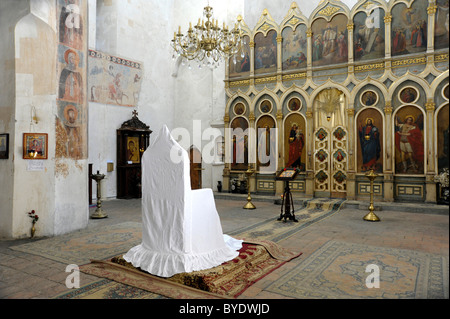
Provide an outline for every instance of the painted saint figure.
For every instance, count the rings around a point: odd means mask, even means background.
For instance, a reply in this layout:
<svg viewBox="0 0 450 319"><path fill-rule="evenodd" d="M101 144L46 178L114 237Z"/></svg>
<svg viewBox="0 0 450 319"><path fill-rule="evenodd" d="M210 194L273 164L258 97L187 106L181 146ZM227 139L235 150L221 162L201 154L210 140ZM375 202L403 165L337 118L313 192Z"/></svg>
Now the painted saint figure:
<svg viewBox="0 0 450 319"><path fill-rule="evenodd" d="M359 139L360 141L363 160L362 171L372 170L376 171L376 165L381 153L380 134L379 130L374 124L372 118L367 118L365 126L360 126L359 131Z"/></svg>
<svg viewBox="0 0 450 319"><path fill-rule="evenodd" d="M421 119L415 120L414 115L406 115L404 124L400 122L397 116L395 120L396 131L395 136L395 144L398 151L400 152L402 164L402 172L405 174L411 167L414 173L420 173L423 169L423 162L424 150L422 138L422 132L420 127ZM408 166L408 159L410 163Z"/></svg>
<svg viewBox="0 0 450 319"><path fill-rule="evenodd" d="M304 136L302 131L295 122L291 128L289 138L289 158L288 162L287 167L295 167L302 168L301 158L302 152L304 145Z"/></svg>
<svg viewBox="0 0 450 319"><path fill-rule="evenodd" d="M79 102L83 101L82 79L80 74L77 70L78 61L79 57L75 50L70 49L65 52L64 57L67 64L65 68L62 70L59 82L59 87L58 98L67 101L75 102Z"/></svg>

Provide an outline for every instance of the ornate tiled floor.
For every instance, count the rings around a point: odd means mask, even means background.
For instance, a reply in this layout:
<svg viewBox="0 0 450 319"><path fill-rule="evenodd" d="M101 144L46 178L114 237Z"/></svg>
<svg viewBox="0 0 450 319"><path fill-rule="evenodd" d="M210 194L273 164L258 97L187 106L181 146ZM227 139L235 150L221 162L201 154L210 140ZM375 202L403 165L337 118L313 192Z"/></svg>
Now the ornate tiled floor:
<svg viewBox="0 0 450 319"><path fill-rule="evenodd" d="M237 234L245 231L254 235L276 233L282 228L292 228L292 232L277 237L277 243L284 247L302 251L302 256L287 263L250 287L239 298L287 299L320 298L326 299L379 298L395 299L402 298L448 298L449 216L445 214L437 214L410 212L399 209L377 211L382 222L374 223L361 220L366 212L353 205L328 215L314 223L297 225L287 223L283 225L276 220L280 213L280 206L270 201L255 198L256 210L242 210L245 200L215 199L224 233ZM93 252L96 246L95 239L103 240L105 235L120 241L115 244L111 241L111 247L134 244L134 235L113 233L121 229L118 225L139 225L141 217L139 200L107 200L102 204L109 217L101 220L90 220L86 234L102 228L108 230L108 234L97 233L90 242L74 240L73 234L67 235L65 251L50 251L49 255L39 255L18 247L27 247L31 240L0 241L0 298L51 298L68 290L65 284L68 275L66 258L70 257L83 264L89 257L77 254L76 245L91 246ZM366 280L371 273L366 271L368 265L376 265L380 273L380 288L367 288ZM81 286L100 281L97 277L81 274ZM300 211L297 216L300 222L312 217ZM255 229L256 224L264 225L263 229ZM267 228L267 224L272 224L272 229Z"/></svg>

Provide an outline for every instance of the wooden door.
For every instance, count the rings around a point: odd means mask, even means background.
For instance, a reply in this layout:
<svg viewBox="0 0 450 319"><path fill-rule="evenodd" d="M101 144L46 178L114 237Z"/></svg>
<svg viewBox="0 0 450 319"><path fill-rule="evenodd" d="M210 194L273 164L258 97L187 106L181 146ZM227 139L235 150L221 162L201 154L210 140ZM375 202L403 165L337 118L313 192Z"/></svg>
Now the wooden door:
<svg viewBox="0 0 450 319"><path fill-rule="evenodd" d="M191 147L189 151L190 165L190 170L191 188L192 190L197 189L201 189L202 187L202 163L201 154L198 149L194 148L196 147Z"/></svg>

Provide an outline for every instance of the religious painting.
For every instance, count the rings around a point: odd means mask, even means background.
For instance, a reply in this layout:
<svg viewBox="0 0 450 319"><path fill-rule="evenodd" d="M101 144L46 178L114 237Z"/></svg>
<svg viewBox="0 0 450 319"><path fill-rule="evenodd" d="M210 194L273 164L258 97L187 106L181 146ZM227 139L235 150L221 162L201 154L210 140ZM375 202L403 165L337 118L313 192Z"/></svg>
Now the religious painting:
<svg viewBox="0 0 450 319"><path fill-rule="evenodd" d="M424 174L424 119L423 114L420 109L411 105L400 108L394 117L395 133L395 171L399 174Z"/></svg>
<svg viewBox="0 0 450 319"><path fill-rule="evenodd" d="M85 53L87 45L87 0L57 0L58 34L57 38L59 41L57 53L58 84L57 99L57 114L55 124L55 131L56 135L55 140L56 145L55 150L55 158L62 158L82 159L87 157L87 80L85 76L87 69L87 57Z"/></svg>
<svg viewBox="0 0 450 319"><path fill-rule="evenodd" d="M381 113L377 110L373 108L367 108L360 112L356 120L356 126L358 131L357 154L357 172L366 172L372 170L377 173L381 173L383 170L383 121Z"/></svg>
<svg viewBox="0 0 450 319"><path fill-rule="evenodd" d="M313 66L317 66L328 65L347 62L348 60L348 38L347 27L348 21L347 17L341 14L337 14L331 21L327 21L321 18L314 21L312 27L313 36L312 39L312 55Z"/></svg>
<svg viewBox="0 0 450 319"><path fill-rule="evenodd" d="M237 115L242 115L244 114L246 109L244 104L242 103L237 103L233 108L234 113Z"/></svg>
<svg viewBox="0 0 450 319"><path fill-rule="evenodd" d="M406 54L426 51L427 45L427 27L428 16L427 12L428 4L428 0L415 0L409 9L404 3L399 3L392 8L392 17L391 28L392 32L391 37L391 50L393 56Z"/></svg>
<svg viewBox="0 0 450 319"><path fill-rule="evenodd" d="M246 34L242 39L242 45L238 53L229 59L229 78L242 77L249 76L250 72L250 37Z"/></svg>
<svg viewBox="0 0 450 319"><path fill-rule="evenodd" d="M400 101L406 104L416 102L419 96L418 90L412 87L406 87L400 91L399 96Z"/></svg>
<svg viewBox="0 0 450 319"><path fill-rule="evenodd" d="M267 113L271 112L272 108L272 104L271 101L267 100L263 100L265 101L262 101L260 105L260 109L261 113Z"/></svg>
<svg viewBox="0 0 450 319"><path fill-rule="evenodd" d="M83 33L85 32L84 28L83 17L81 14L80 4L80 0L58 0L61 9L59 17L59 42L67 46L74 48L78 50L83 50L84 46Z"/></svg>
<svg viewBox="0 0 450 319"><path fill-rule="evenodd" d="M291 27L284 28L282 32L282 70L294 70L298 69L305 68L307 63L307 39L306 32L307 28L305 24L299 24L294 31Z"/></svg>
<svg viewBox="0 0 450 319"><path fill-rule="evenodd" d="M365 91L361 96L361 104L365 106L371 106L375 105L378 101L378 96L376 92L372 91L368 90L370 91Z"/></svg>
<svg viewBox="0 0 450 319"><path fill-rule="evenodd" d="M70 101L76 103L82 103L84 99L84 83L82 78L83 66L83 53L77 51L63 46L59 46L59 50L62 51L57 55L64 60L59 62L65 64L60 74L59 81L58 98L59 100Z"/></svg>
<svg viewBox="0 0 450 319"><path fill-rule="evenodd" d="M260 118L257 123L257 169L262 173L274 173L276 170L277 146L277 132L276 128L275 121L272 117L267 115Z"/></svg>
<svg viewBox="0 0 450 319"><path fill-rule="evenodd" d="M449 0L436 0L436 7L437 5L435 16L434 44L435 49L448 48L449 42L449 22L448 18L449 14Z"/></svg>
<svg viewBox="0 0 450 319"><path fill-rule="evenodd" d="M5 133L6 134L0 134L0 159L8 159L9 155L9 134Z"/></svg>
<svg viewBox="0 0 450 319"><path fill-rule="evenodd" d="M353 37L354 53L354 60L358 61L381 58L385 57L385 26L384 19L385 13L383 9L376 7L368 14L365 12L359 12L353 17L354 27Z"/></svg>
<svg viewBox="0 0 450 319"><path fill-rule="evenodd" d="M143 73L143 67L141 63L93 50L89 50L89 91L90 89L89 101L108 104L133 107L137 105L141 88L141 81Z"/></svg>
<svg viewBox="0 0 450 319"><path fill-rule="evenodd" d="M139 141L139 137L132 136L128 136L127 139L127 152L126 156L127 160L127 163L130 164L140 163L140 152Z"/></svg>
<svg viewBox="0 0 450 319"><path fill-rule="evenodd" d="M301 100L295 96L288 101L288 107L289 111L294 112L296 112L300 110L302 106Z"/></svg>
<svg viewBox="0 0 450 319"><path fill-rule="evenodd" d="M230 123L231 133L232 145L231 153L231 170L247 170L249 161L248 156L249 155L248 148L248 123L246 119L242 117L237 117Z"/></svg>
<svg viewBox="0 0 450 319"><path fill-rule="evenodd" d="M254 53L254 64L255 74L260 74L267 73L276 72L277 68L277 40L276 42L277 34L275 30L270 30L265 37L261 32L257 33L254 39L255 44Z"/></svg>
<svg viewBox="0 0 450 319"><path fill-rule="evenodd" d="M84 144L87 139L86 134L86 123L87 121L86 116L78 104L62 101L58 101L58 108L62 114L57 114L59 115L56 120L56 138L57 140L55 153L57 157L79 159L83 158L85 154Z"/></svg>
<svg viewBox="0 0 450 319"><path fill-rule="evenodd" d="M284 128L284 145L285 167L297 168L301 170L301 171L305 171L306 167L305 165L306 161L306 153L304 149L306 141L305 139L306 129L306 124L305 120L302 115L295 113L288 116L285 121Z"/></svg>
<svg viewBox="0 0 450 319"><path fill-rule="evenodd" d="M40 159L48 159L48 134L44 133L23 133L23 159L35 160Z"/></svg>
<svg viewBox="0 0 450 319"><path fill-rule="evenodd" d="M438 168L439 174L445 168L449 168L449 104L447 104L440 109L436 119L437 119L437 146Z"/></svg>

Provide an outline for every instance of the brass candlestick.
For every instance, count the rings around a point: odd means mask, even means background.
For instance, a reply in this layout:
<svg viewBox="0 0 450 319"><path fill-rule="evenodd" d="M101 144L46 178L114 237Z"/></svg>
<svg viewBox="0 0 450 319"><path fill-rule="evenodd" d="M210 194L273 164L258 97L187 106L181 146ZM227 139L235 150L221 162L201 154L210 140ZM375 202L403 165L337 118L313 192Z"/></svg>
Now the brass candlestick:
<svg viewBox="0 0 450 319"><path fill-rule="evenodd" d="M252 200L250 192L250 177L253 173L253 170L249 167L247 171L245 173L247 177L247 187L248 191L247 202L244 206L243 208L246 209L254 209L256 208L254 204L250 201Z"/></svg>
<svg viewBox="0 0 450 319"><path fill-rule="evenodd" d="M367 221L371 221L373 222L380 221L379 217L372 211L374 211L373 198L374 194L373 183L375 178L379 176L373 172L375 171L371 170L370 172L366 174L366 177L369 178L370 182L370 199L369 212L363 219Z"/></svg>
<svg viewBox="0 0 450 319"><path fill-rule="evenodd" d="M97 207L95 211L90 217L93 219L100 219L108 217L104 212L102 209L101 193L101 189L100 182L105 176L104 174L100 174L98 170L96 174L92 174L91 176L97 183Z"/></svg>

